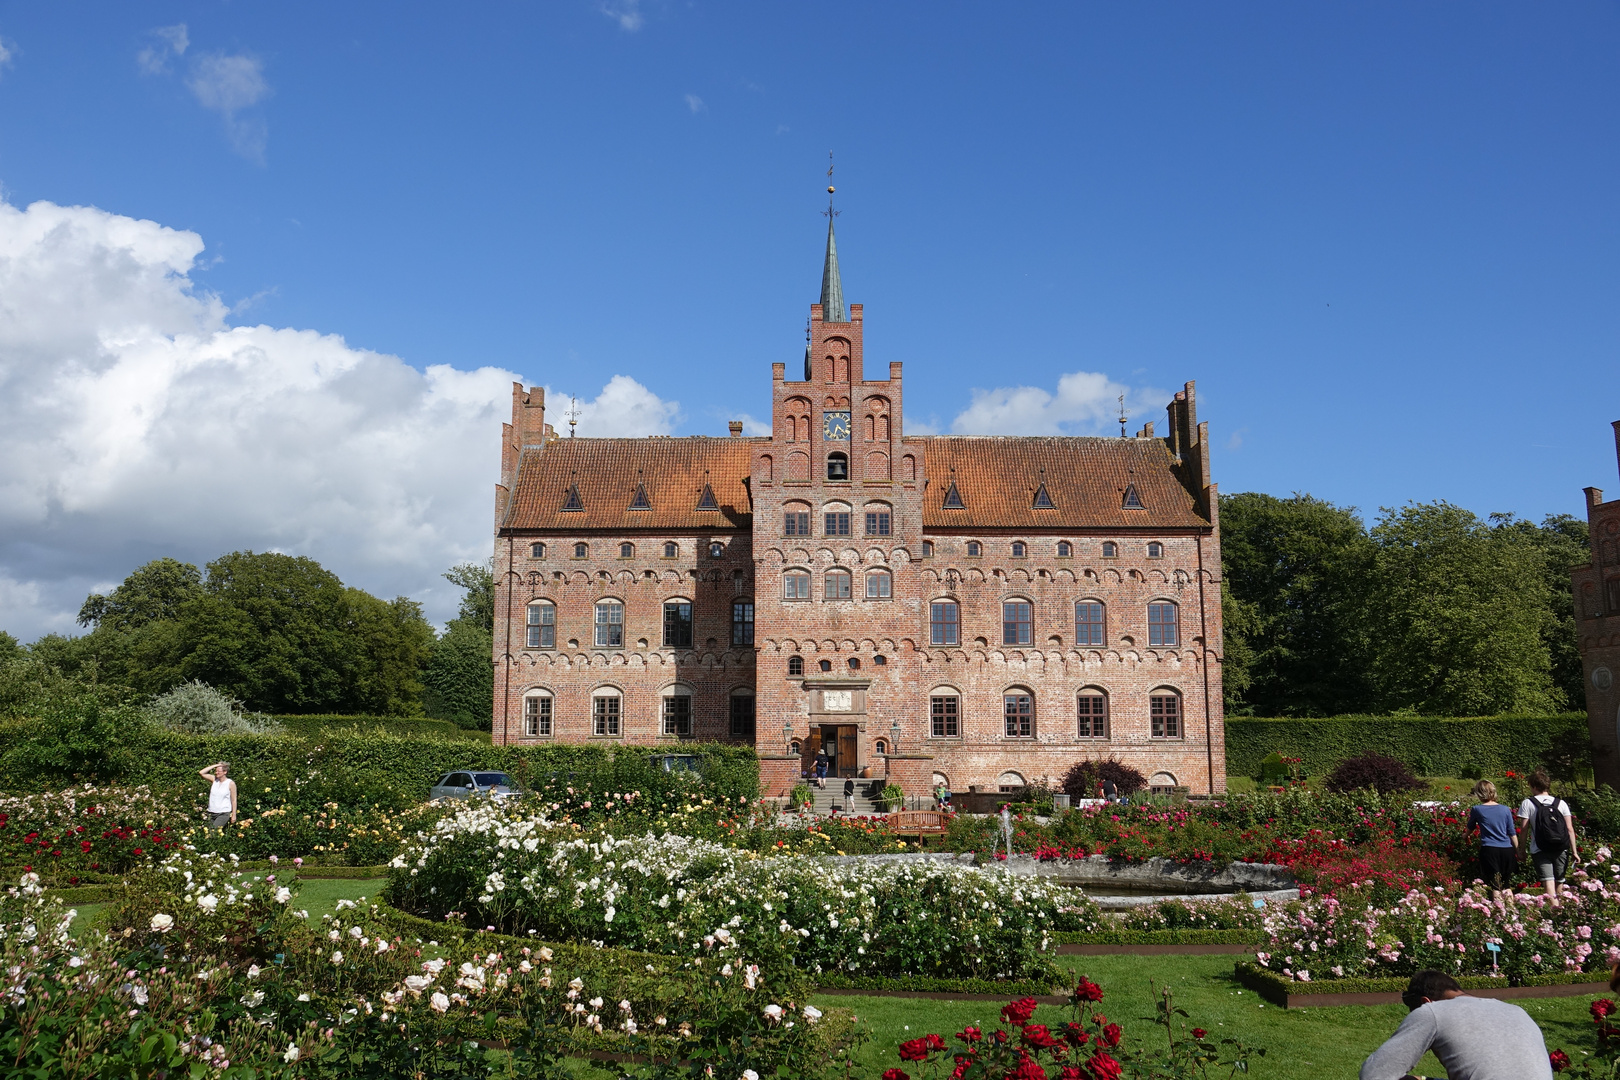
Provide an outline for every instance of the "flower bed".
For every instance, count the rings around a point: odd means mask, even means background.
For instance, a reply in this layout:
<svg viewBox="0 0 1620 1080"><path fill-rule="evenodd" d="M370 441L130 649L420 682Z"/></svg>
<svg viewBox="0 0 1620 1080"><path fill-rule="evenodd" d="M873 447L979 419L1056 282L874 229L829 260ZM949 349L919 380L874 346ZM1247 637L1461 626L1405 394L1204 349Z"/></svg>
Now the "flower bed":
<svg viewBox="0 0 1620 1080"><path fill-rule="evenodd" d="M100 788L84 785L59 792L0 798L0 866L23 868L71 885L154 863L181 845L182 814L144 788Z"/></svg>

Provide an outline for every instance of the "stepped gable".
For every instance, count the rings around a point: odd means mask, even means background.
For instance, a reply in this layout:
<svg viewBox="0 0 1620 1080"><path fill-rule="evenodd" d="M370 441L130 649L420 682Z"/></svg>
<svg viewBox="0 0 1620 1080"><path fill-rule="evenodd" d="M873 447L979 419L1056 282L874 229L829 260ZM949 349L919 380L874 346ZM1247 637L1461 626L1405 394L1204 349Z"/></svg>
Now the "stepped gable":
<svg viewBox="0 0 1620 1080"><path fill-rule="evenodd" d="M754 439L697 437L687 438L651 437L647 438L562 438L522 450L510 508L501 528L579 531L590 530L676 532L721 529L752 529L752 504L747 485ZM711 485L719 511L698 508L705 482ZM563 511L570 485L577 484L582 511ZM650 509L632 509L638 483L644 485Z"/></svg>
<svg viewBox="0 0 1620 1080"><path fill-rule="evenodd" d="M943 493L923 500L924 529L949 531L1015 529L1047 533L1096 529L1208 529L1212 524L1177 473L1183 471L1162 439L1078 436L932 436L914 440L924 445L927 474L940 488L955 480L964 508L947 510L942 503ZM1124 490L1133 483L1144 509L1127 511L1122 504ZM1055 509L1035 507L1034 494L1043 481Z"/></svg>

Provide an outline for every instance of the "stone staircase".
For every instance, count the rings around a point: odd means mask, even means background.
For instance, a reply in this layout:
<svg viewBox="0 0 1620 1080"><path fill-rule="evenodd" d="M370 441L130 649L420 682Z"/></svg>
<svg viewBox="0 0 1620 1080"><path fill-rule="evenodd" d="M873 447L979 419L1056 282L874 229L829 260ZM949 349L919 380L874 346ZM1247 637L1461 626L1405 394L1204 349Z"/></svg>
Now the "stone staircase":
<svg viewBox="0 0 1620 1080"><path fill-rule="evenodd" d="M830 815L836 806L841 814L852 816L877 816L886 812L879 800L886 781L882 779L843 779L827 777L825 790L811 785L813 811L818 815ZM852 795L845 796L846 784L853 784Z"/></svg>

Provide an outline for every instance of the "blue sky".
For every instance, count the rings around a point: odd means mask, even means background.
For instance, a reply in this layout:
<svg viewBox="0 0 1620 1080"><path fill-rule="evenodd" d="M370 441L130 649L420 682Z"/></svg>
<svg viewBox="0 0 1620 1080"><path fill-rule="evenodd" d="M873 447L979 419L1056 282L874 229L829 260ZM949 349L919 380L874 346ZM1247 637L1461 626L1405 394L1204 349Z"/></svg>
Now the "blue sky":
<svg viewBox="0 0 1620 1080"><path fill-rule="evenodd" d="M0 512L0 625L25 638L68 622L84 593L167 551L198 560L245 546L306 552L373 592L418 595L440 619L454 601L436 571L488 548L488 500L506 372L586 400L585 433L724 433L727 418L768 414L770 362L796 362L819 279L827 151L836 151L845 296L866 306L869 371L906 362L908 429L1105 433L1114 392L1129 392L1134 421L1161 417L1164 392L1196 378L1223 491L1307 492L1364 509L1443 497L1482 513L1581 513L1582 486L1614 487L1619 205L1620 10L1607 5L789 4L569 0L545 4L0 4L0 172L17 261L45 300L12 283L12 322L62 300L62 331L8 338L0 295L0 379L37 390L0 489L25 492L35 512ZM113 396L92 457L66 399L156 383L120 344L136 324L162 343L246 340L230 328L264 328L253 354L144 404L168 419L121 434ZM293 387L316 396L256 422L280 433L337 397L377 437L350 451L340 431L240 442L232 473L208 472L206 443L181 436ZM387 499L332 490L303 501L322 455L356 486L394 460ZM65 258L23 209L38 201L99 211L62 215L78 246ZM193 256L151 253L189 232L203 245ZM101 460L131 469L116 499ZM314 359L318 336L348 359ZM184 493L153 476L189 475ZM88 346L68 326L99 328Z"/></svg>

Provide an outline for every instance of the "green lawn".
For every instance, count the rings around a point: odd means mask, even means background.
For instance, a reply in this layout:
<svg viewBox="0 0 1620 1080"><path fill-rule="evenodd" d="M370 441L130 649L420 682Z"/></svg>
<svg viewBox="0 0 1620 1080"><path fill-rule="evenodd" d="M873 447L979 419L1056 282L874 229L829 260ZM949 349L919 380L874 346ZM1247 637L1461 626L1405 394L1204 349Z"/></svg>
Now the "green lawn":
<svg viewBox="0 0 1620 1080"><path fill-rule="evenodd" d="M374 898L378 896L386 883L386 878L370 879L304 879L296 901L296 906L309 911L309 918L312 923L319 923L324 915L335 913L337 900L344 899L359 901L361 897Z"/></svg>
<svg viewBox="0 0 1620 1080"><path fill-rule="evenodd" d="M1153 983L1170 986L1177 1004L1190 1012L1189 1026L1202 1026L1218 1036L1234 1035L1252 1047L1265 1047L1267 1055L1253 1062L1251 1076L1263 1077L1356 1078L1362 1060L1398 1026L1407 1011L1400 1005L1285 1010L1265 1002L1232 980L1232 956L1172 956L1168 957L1063 957L1062 965L1099 983L1107 995L1099 1010L1125 1027L1127 1047L1163 1037L1153 1023ZM812 1000L819 1007L852 1007L872 1037L857 1053L862 1075L874 1076L899 1063L894 1049L901 1041L932 1032L947 1037L967 1024L995 1027L1001 1003L821 995ZM1589 1043L1590 1020L1586 1009L1594 997L1518 1001L1541 1024L1550 1050L1561 1046L1573 1055ZM1035 1021L1049 1023L1068 1019L1066 1009L1042 1006ZM1431 1054L1415 1067L1419 1075L1444 1076L1444 1071Z"/></svg>

